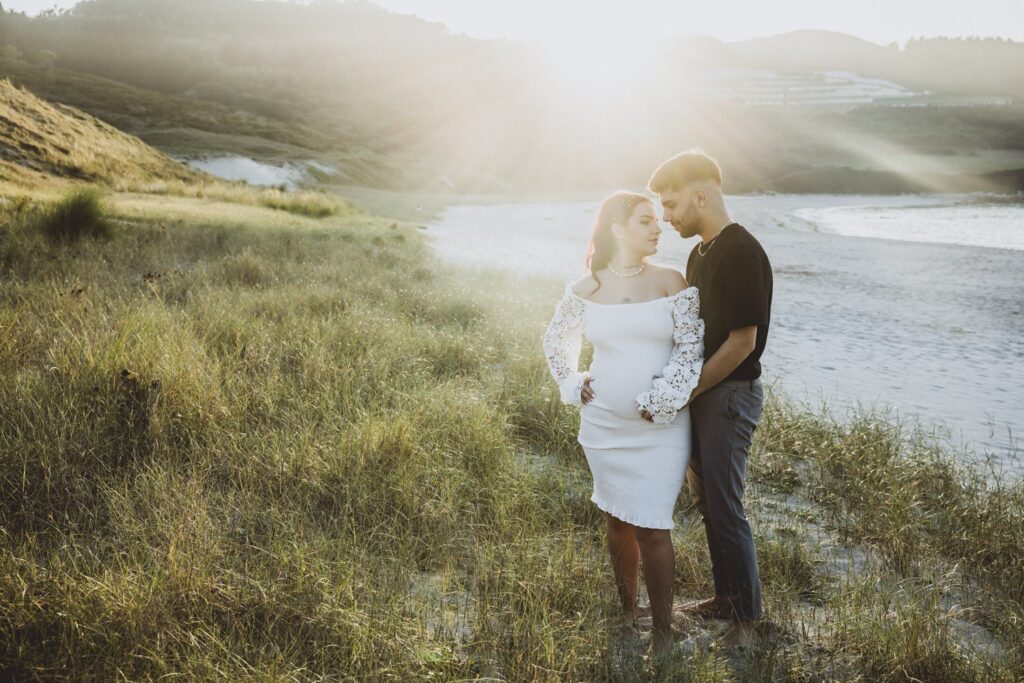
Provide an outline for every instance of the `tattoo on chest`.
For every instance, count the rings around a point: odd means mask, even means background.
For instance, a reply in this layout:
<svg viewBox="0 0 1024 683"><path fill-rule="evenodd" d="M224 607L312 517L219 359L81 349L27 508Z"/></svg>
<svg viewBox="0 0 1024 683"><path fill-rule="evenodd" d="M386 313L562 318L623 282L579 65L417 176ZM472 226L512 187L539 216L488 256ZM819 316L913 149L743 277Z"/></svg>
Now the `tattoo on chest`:
<svg viewBox="0 0 1024 683"><path fill-rule="evenodd" d="M633 300L629 297L623 297L621 303L626 304L633 302L631 301Z"/></svg>

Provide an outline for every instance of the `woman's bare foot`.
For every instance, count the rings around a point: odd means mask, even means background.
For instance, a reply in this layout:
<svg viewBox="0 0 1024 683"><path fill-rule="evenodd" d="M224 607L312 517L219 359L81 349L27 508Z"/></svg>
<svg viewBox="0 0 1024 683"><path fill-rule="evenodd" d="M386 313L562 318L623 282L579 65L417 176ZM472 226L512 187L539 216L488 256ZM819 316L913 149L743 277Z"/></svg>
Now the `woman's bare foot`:
<svg viewBox="0 0 1024 683"><path fill-rule="evenodd" d="M636 624L624 619L613 628L610 641L610 653L617 667L629 666L637 661L643 654L640 630Z"/></svg>
<svg viewBox="0 0 1024 683"><path fill-rule="evenodd" d="M637 628L637 615L636 610L621 613L618 617L616 617L612 623L617 629L620 629L628 627Z"/></svg>
<svg viewBox="0 0 1024 683"><path fill-rule="evenodd" d="M614 623L618 626L624 626L629 625L637 627L639 619L651 616L651 610L649 606L641 608L636 607L630 612L626 612L620 615Z"/></svg>
<svg viewBox="0 0 1024 683"><path fill-rule="evenodd" d="M651 644L651 654L653 658L660 659L670 654L675 643L675 632L671 630L667 633L655 630L652 635Z"/></svg>

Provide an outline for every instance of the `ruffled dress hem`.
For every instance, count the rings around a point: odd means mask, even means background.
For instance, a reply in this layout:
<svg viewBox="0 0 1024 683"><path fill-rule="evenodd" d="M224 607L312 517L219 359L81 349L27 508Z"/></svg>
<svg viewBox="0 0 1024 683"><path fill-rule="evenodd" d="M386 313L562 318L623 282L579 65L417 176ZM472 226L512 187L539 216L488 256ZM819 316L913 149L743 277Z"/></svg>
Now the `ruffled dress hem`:
<svg viewBox="0 0 1024 683"><path fill-rule="evenodd" d="M628 512L606 502L595 492L591 495L590 499L599 509L623 521L638 527L657 529L674 529L674 523L671 519L667 522Z"/></svg>

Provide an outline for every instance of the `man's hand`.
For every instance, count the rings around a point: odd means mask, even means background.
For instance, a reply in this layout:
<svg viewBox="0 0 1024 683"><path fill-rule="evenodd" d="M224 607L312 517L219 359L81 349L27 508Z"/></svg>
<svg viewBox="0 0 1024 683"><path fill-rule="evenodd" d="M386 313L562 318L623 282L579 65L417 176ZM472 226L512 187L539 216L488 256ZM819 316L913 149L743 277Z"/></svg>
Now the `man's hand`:
<svg viewBox="0 0 1024 683"><path fill-rule="evenodd" d="M726 340L703 365L698 384L692 392L690 398L690 402L703 393L709 390L725 379L755 349L757 326L753 325L742 328L738 328L731 330Z"/></svg>
<svg viewBox="0 0 1024 683"><path fill-rule="evenodd" d="M589 385L595 379L586 374L581 391L581 399L583 406L590 402L594 398L595 394L593 390Z"/></svg>

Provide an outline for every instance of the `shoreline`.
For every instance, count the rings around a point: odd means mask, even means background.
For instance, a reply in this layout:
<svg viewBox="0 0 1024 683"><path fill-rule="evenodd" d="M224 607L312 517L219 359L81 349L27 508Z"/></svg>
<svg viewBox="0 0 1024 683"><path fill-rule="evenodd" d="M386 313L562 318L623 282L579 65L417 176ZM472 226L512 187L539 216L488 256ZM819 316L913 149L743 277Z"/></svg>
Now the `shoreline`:
<svg viewBox="0 0 1024 683"><path fill-rule="evenodd" d="M576 190L550 193L528 192L516 194L490 193L467 193L402 190L386 190L357 186L333 185L314 185L305 189L319 189L350 199L362 198L369 203L375 203L385 208L383 215L391 217L386 210L389 202L393 210L418 201L435 210L463 206L512 205L548 203L598 202L617 189L644 194L656 199L645 186L624 186L619 188L600 190ZM1024 190L1014 192L983 191L938 193L925 191L915 192L895 192L887 194L854 192L820 192L794 193L770 191L726 194L726 198L802 197L815 198L823 197L870 198L879 197L889 199L914 197L927 198L935 197L950 198L988 198L1002 202L1024 202Z"/></svg>
<svg viewBox="0 0 1024 683"><path fill-rule="evenodd" d="M1014 405L1024 404L1024 369L1012 359L1024 356L1024 284L1013 273L1024 270L1024 251L977 246L927 243L839 235L817 229L793 212L799 207L833 205L831 195L731 197L732 214L762 241L772 260L776 278L775 313L764 360L768 380L782 379L784 389L797 400L808 399L820 406L840 403L846 411L859 404L889 404L903 414L920 418L926 429L949 427L950 446L976 451L982 460L990 449L1012 467L1024 470L1015 436L1024 430ZM541 275L564 281L582 275L582 267L573 265L580 257L597 203L525 203L494 206L451 206L425 233L439 259L462 267L488 269L503 268L522 276ZM669 233L655 261L682 269L691 244ZM876 197L862 197L862 204L874 204ZM949 198L930 196L934 205Z"/></svg>

